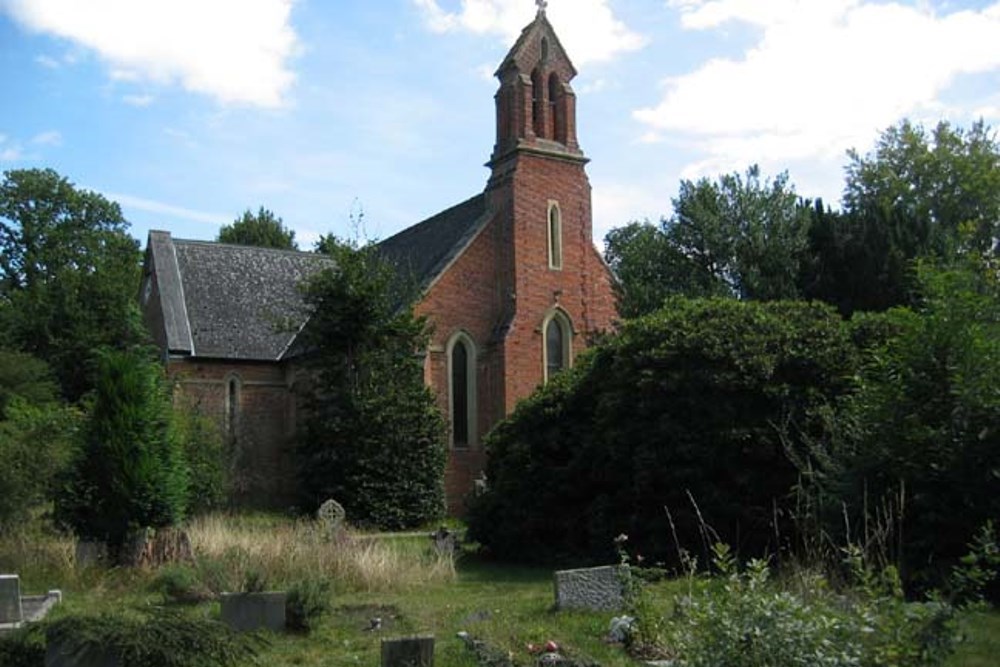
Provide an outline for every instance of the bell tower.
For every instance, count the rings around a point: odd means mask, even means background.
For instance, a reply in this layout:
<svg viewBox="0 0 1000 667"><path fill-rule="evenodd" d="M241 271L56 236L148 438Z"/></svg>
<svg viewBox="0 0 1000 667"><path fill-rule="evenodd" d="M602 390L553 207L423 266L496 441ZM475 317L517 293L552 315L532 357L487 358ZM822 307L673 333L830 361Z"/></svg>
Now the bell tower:
<svg viewBox="0 0 1000 667"><path fill-rule="evenodd" d="M546 16L545 2L538 1L539 8L535 20L524 29L519 39L494 74L499 80L500 86L495 96L497 125L496 140L490 164L495 170L515 151L532 150L558 154L565 158L583 159L576 135L576 96L570 84L577 72L561 44Z"/></svg>

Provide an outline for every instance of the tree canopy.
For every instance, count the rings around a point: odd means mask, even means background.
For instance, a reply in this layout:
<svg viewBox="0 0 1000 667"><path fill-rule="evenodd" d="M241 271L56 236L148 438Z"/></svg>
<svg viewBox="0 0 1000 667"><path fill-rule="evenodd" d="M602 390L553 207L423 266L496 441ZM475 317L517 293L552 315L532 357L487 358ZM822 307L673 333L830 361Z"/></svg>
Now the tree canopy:
<svg viewBox="0 0 1000 667"><path fill-rule="evenodd" d="M298 250L297 245L294 240L294 231L285 227L281 218L266 208L260 207L256 215L249 208L231 224L222 227L217 238L218 242L290 250Z"/></svg>
<svg viewBox="0 0 1000 667"><path fill-rule="evenodd" d="M764 178L755 164L743 175L736 173L724 175L715 180L681 181L678 197L673 200L674 215L658 225L634 223L608 234L606 257L620 280L620 311L627 317L643 314L658 308L668 296L676 294L692 297L709 296L733 296L745 299L767 300L796 297L799 265L807 244L809 213L807 204L800 201L785 172L773 179Z"/></svg>
<svg viewBox="0 0 1000 667"><path fill-rule="evenodd" d="M124 347L144 338L135 297L140 268L139 244L127 234L128 226L118 205L93 192L80 190L50 168L6 171L0 186L0 339L6 346L32 354L51 366L67 399L76 400L92 387L94 351L103 346Z"/></svg>
<svg viewBox="0 0 1000 667"><path fill-rule="evenodd" d="M310 374L305 402L307 418L299 440L298 454L305 505L314 508L330 497L341 502L352 522L396 529L416 526L441 517L444 510L443 479L445 459L444 424L431 393L424 385L421 353L427 346L426 320L414 316L410 306L414 296L392 266L383 261L374 245L357 248L325 236L325 246L336 262L336 268L320 273L307 283L305 295L312 316L304 332L307 351L303 361Z"/></svg>

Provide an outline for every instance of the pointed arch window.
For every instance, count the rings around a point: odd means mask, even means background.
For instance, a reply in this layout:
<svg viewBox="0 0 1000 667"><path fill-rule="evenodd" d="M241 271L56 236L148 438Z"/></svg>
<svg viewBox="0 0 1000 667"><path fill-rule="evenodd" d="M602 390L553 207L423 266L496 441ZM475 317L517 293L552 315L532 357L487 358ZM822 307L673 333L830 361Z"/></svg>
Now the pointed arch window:
<svg viewBox="0 0 1000 667"><path fill-rule="evenodd" d="M554 310L545 320L543 326L545 379L546 383L558 373L571 365L572 353L571 345L572 337L572 326L568 317L560 310Z"/></svg>
<svg viewBox="0 0 1000 667"><path fill-rule="evenodd" d="M561 143L565 143L565 120L562 112L561 97L561 82L556 72L550 74L548 81L548 95L549 115L552 126L551 138Z"/></svg>
<svg viewBox="0 0 1000 667"><path fill-rule="evenodd" d="M537 137L545 138L545 133L544 120L545 90L544 80L539 69L536 68L532 73L531 77L532 85L532 119L533 129Z"/></svg>
<svg viewBox="0 0 1000 667"><path fill-rule="evenodd" d="M548 265L550 269L561 270L563 265L563 255L561 211L557 201L551 200L548 202L547 225L548 253Z"/></svg>
<svg viewBox="0 0 1000 667"><path fill-rule="evenodd" d="M449 371L449 397L451 441L454 448L468 448L475 443L477 428L476 360L477 356L475 345L471 338L463 332L458 332L452 338L447 348Z"/></svg>
<svg viewBox="0 0 1000 667"><path fill-rule="evenodd" d="M240 402L242 386L241 378L237 375L231 375L227 377L225 385L225 427L226 433L231 440L235 440L239 425L240 411Z"/></svg>

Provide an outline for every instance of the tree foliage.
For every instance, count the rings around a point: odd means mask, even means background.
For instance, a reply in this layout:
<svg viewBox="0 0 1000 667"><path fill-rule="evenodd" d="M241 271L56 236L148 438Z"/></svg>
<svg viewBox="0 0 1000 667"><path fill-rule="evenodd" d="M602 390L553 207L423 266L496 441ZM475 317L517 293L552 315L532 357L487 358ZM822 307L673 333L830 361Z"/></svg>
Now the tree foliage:
<svg viewBox="0 0 1000 667"><path fill-rule="evenodd" d="M57 500L57 515L81 537L106 542L114 551L122 546L130 530L147 527L160 527L175 524L184 517L187 504L188 473L180 446L170 433L170 400L164 386L162 369L138 350L104 351L98 356L98 381L83 430L80 447L64 491Z"/></svg>
<svg viewBox="0 0 1000 667"><path fill-rule="evenodd" d="M5 172L0 187L0 338L9 346L34 355L51 366L67 399L76 400L92 387L94 351L103 346L128 346L144 337L134 293L139 279L139 246L127 233L128 226L118 205L93 192L79 190L52 170L29 169Z"/></svg>
<svg viewBox="0 0 1000 667"><path fill-rule="evenodd" d="M26 354L0 350L0 459L3 463L0 467L0 532L12 528L25 519L38 506L51 498L57 481L68 464L73 442L80 421L78 411L64 406L58 401L58 390L45 363Z"/></svg>
<svg viewBox="0 0 1000 667"><path fill-rule="evenodd" d="M226 225L221 228L217 240L224 243L290 250L297 250L297 245L294 240L294 231L285 227L281 218L269 210L261 206L255 215L249 208L230 225Z"/></svg>
<svg viewBox="0 0 1000 667"><path fill-rule="evenodd" d="M889 522L894 538L889 545L909 582L934 583L963 555L979 528L1000 515L1000 422L1000 288L996 263L967 258L957 266L939 268L923 262L917 271L921 294L918 310L894 309L884 316L890 336L867 356L855 391L839 410L830 488L838 516L845 507L857 517L892 500L895 520Z"/></svg>
<svg viewBox="0 0 1000 667"><path fill-rule="evenodd" d="M790 495L799 473L787 451L804 448L803 439L818 437L825 423L816 417L818 409L846 390L857 359L845 323L830 309L821 305L784 302L756 303L726 299L694 300L675 298L651 315L628 322L618 336L596 347L574 367L518 405L513 415L489 435L488 491L473 507L470 528L475 538L499 555L510 558L564 559L578 563L609 558L613 536L625 532L639 552L650 558L674 555L665 507L673 514L680 542L693 550L704 544L694 502L721 539L752 555L775 550L773 518L777 517L786 530Z"/></svg>
<svg viewBox="0 0 1000 667"><path fill-rule="evenodd" d="M716 180L682 181L678 195L673 201L674 215L658 227L634 223L608 234L606 258L620 280L620 311L627 317L640 315L658 308L667 297L676 294L692 297L713 296L734 296L745 299L771 300L797 297L799 265L807 244L809 209L797 196L785 172L773 179L763 178L755 164L743 175L736 173L724 175Z"/></svg>
<svg viewBox="0 0 1000 667"><path fill-rule="evenodd" d="M428 389L423 384L421 351L427 348L426 322L414 315L409 305L413 299L393 268L382 260L374 246L360 247L327 243L337 267L319 274L307 284L305 296L312 317L305 332L308 350L304 362L312 376L312 388L306 401L307 415L298 450L305 505L315 507L330 497L344 505L350 521L387 528L412 527L440 517L443 512L443 474L445 459L443 422Z"/></svg>

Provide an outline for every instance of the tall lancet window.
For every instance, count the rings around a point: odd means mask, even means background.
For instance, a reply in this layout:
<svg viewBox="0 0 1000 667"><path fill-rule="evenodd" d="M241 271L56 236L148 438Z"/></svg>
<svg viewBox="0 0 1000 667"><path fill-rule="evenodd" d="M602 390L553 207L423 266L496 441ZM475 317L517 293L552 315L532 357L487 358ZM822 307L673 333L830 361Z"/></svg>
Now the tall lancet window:
<svg viewBox="0 0 1000 667"><path fill-rule="evenodd" d="M571 360L571 338L572 328L569 320L561 310L554 310L546 319L543 326L544 342L545 380L547 382L564 369L570 366Z"/></svg>
<svg viewBox="0 0 1000 667"><path fill-rule="evenodd" d="M453 337L448 347L449 373L449 395L452 444L454 448L467 448L474 443L476 431L476 355L474 343L466 334L460 332Z"/></svg>
<svg viewBox="0 0 1000 667"><path fill-rule="evenodd" d="M533 129L537 137L545 137L544 117L545 93L545 89L544 80L540 71L536 68L532 73L531 79L532 83L532 117Z"/></svg>
<svg viewBox="0 0 1000 667"><path fill-rule="evenodd" d="M558 202L554 201L550 201L548 205L547 235L548 239L548 263L550 269L562 270L563 262L563 254L561 213Z"/></svg>
<svg viewBox="0 0 1000 667"><path fill-rule="evenodd" d="M549 76L548 83L548 100L550 121L552 128L551 138L562 143L566 143L565 130L565 120L563 116L560 91L561 85L558 75L554 72Z"/></svg>

